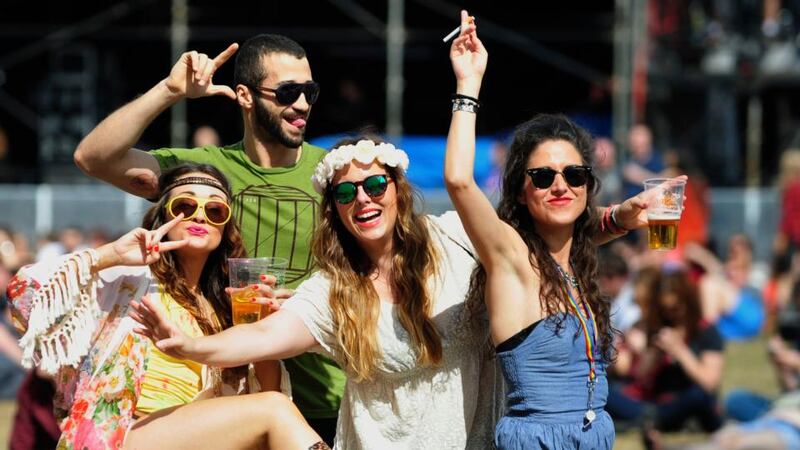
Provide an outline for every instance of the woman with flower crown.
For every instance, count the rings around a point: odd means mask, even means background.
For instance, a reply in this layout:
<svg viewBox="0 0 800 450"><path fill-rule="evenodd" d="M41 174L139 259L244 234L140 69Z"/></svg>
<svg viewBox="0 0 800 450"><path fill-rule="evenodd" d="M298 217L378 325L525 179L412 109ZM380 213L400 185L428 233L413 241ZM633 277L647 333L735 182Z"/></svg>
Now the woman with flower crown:
<svg viewBox="0 0 800 450"><path fill-rule="evenodd" d="M170 323L149 299L135 305L133 317L145 326L140 332L153 339L159 349L172 356L222 367L236 366L249 361L287 358L308 351L318 351L336 360L349 376L340 410L335 447L348 449L425 448L488 448L502 402L501 379L493 361L484 356L482 323L473 323L463 305L474 260L455 213L437 217L421 215L414 210L412 189L405 175L409 162L406 153L387 143L364 140L343 142L327 154L317 169L312 183L323 196L320 223L313 238L312 250L319 272L298 287L293 296L274 313L257 323L237 326L214 336L192 338Z"/></svg>

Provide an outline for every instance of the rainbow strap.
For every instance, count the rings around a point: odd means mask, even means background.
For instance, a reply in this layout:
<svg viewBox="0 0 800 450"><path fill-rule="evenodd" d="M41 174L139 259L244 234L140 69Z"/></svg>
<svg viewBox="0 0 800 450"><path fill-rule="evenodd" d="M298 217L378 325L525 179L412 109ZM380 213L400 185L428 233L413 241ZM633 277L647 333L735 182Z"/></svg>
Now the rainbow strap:
<svg viewBox="0 0 800 450"><path fill-rule="evenodd" d="M596 376L595 367L595 342L594 333L590 333L584 316L581 312L576 301L569 288L564 286L564 290L572 306L575 310L583 330L586 346L586 352L590 367L589 370L588 381L590 385L594 384ZM587 312L593 326L593 330L597 330L597 327L594 315L590 305L585 303Z"/></svg>

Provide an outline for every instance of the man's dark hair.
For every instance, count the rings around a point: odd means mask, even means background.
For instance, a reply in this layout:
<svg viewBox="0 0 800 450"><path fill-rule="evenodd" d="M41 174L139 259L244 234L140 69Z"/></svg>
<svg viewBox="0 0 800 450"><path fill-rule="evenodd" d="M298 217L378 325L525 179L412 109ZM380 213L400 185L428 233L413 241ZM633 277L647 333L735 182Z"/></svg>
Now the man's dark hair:
<svg viewBox="0 0 800 450"><path fill-rule="evenodd" d="M234 86L240 84L247 86L256 86L268 75L262 63L262 57L274 53L284 53L302 60L306 55L305 50L295 41L285 36L272 34L260 34L249 39L240 46L236 56L234 72Z"/></svg>

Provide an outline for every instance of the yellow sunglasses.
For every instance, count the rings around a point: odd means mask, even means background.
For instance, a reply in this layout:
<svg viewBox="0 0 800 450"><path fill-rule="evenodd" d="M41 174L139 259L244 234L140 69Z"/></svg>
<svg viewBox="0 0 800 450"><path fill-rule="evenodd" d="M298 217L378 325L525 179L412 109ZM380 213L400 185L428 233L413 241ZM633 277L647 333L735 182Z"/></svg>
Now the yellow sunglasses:
<svg viewBox="0 0 800 450"><path fill-rule="evenodd" d="M184 214L183 221L192 220L202 208L203 214L207 221L214 225L225 225L230 219L232 214L230 206L222 200L209 198L202 198L186 195L180 195L173 198L167 203L166 208L169 213L173 218L182 213Z"/></svg>

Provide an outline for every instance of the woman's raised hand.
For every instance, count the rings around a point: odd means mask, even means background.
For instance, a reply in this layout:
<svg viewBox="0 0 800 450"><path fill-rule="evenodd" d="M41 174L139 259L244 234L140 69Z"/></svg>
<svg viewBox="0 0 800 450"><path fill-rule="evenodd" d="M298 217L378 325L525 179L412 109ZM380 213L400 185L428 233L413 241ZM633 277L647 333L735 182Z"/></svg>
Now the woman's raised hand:
<svg viewBox="0 0 800 450"><path fill-rule="evenodd" d="M626 200L618 207L615 216L615 220L618 225L627 230L631 230L648 227L647 210L648 205L653 196L652 192L644 191L637 195ZM688 181L688 176L682 175L670 180L672 181L677 180ZM684 194L684 204L686 199Z"/></svg>
<svg viewBox="0 0 800 450"><path fill-rule="evenodd" d="M118 265L135 266L151 264L159 260L161 252L174 250L184 246L189 242L185 240L160 242L164 235L183 219L183 213L154 230L147 230L143 228L137 228L132 230L113 242L105 245L97 249L100 256L101 268Z"/></svg>
<svg viewBox="0 0 800 450"><path fill-rule="evenodd" d="M133 329L134 332L150 339L158 349L168 355L178 359L191 359L193 339L186 335L175 325L166 318L163 312L149 296L143 296L141 302L132 301L130 305L129 316L143 326Z"/></svg>
<svg viewBox="0 0 800 450"><path fill-rule="evenodd" d="M459 36L451 42L450 57L455 76L458 82L473 80L479 82L481 81L487 65L488 59L488 53L477 35L476 26L469 16L466 10L461 10L461 30Z"/></svg>

